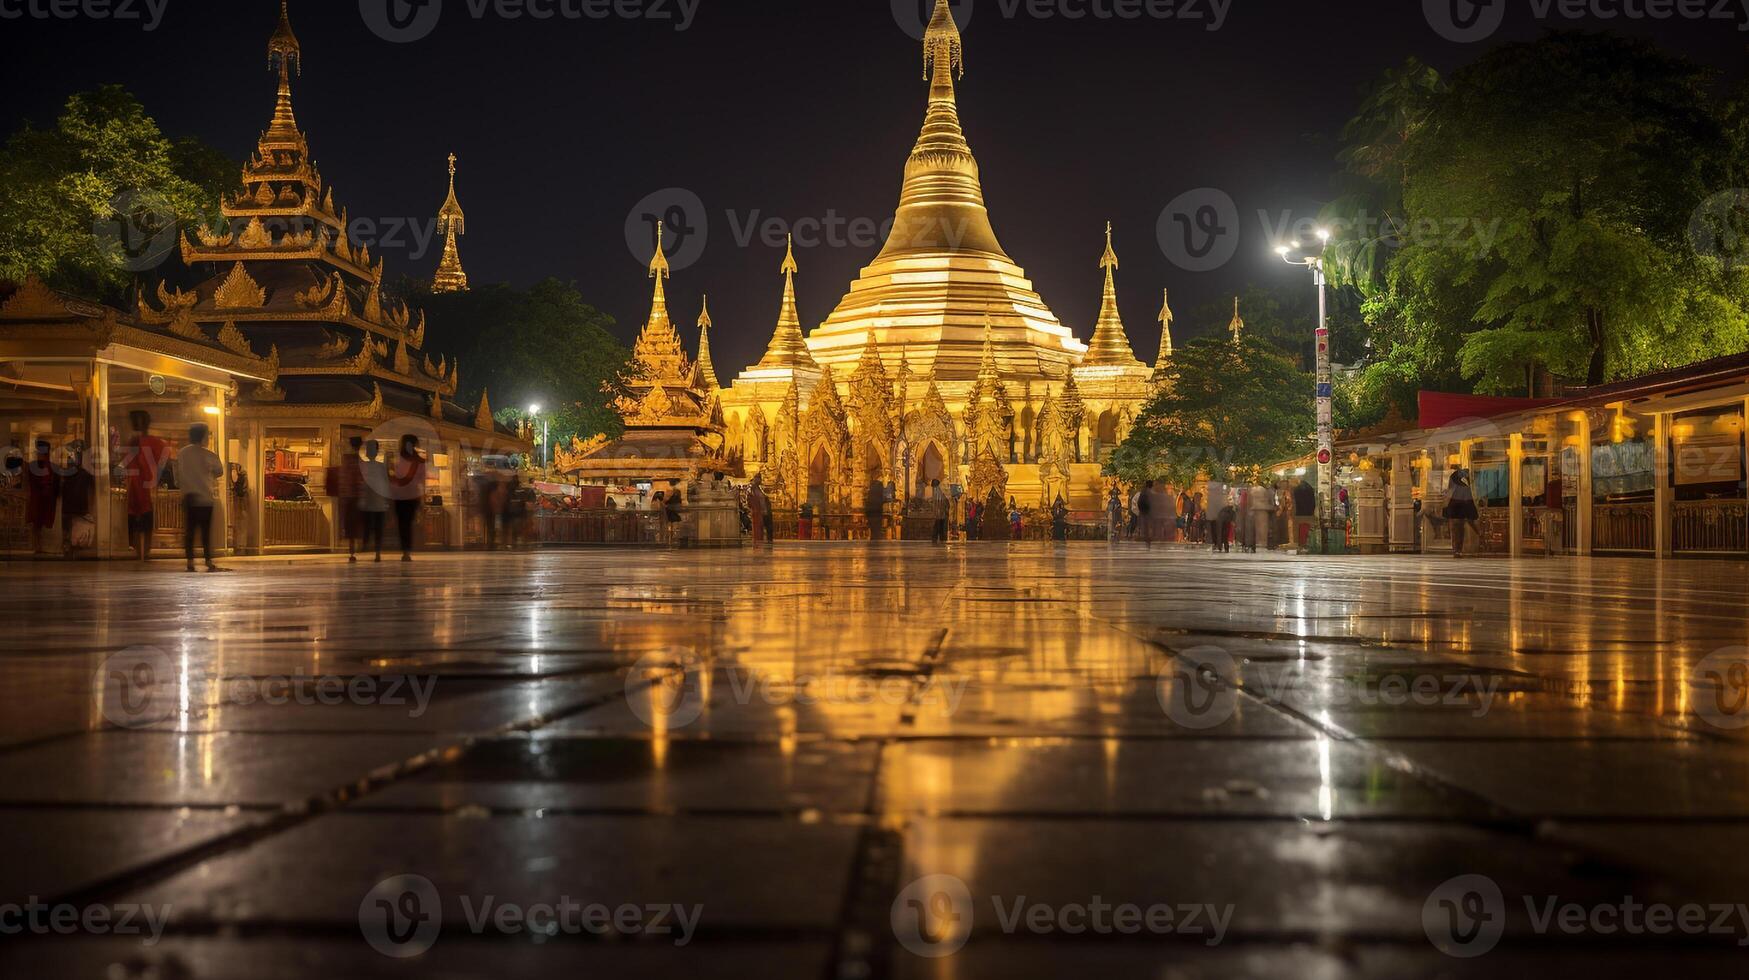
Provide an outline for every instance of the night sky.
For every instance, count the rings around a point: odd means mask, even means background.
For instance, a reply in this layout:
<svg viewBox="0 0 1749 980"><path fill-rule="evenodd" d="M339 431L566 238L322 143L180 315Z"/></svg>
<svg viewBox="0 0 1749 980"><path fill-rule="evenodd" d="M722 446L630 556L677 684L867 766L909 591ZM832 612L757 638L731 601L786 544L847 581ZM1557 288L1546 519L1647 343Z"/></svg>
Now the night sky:
<svg viewBox="0 0 1749 980"><path fill-rule="evenodd" d="M463 262L475 283L569 278L631 338L648 310L647 248L635 257L626 244L627 216L654 191L683 187L704 204L705 247L689 267L677 268L670 295L677 320L691 327L701 291L711 293L716 367L725 382L762 352L778 313L781 251L744 227L771 219L890 219L926 100L919 43L899 26L910 0L699 0L685 31L679 0L619 0L654 17L541 20L472 14L482 0L445 0L432 33L412 43L390 43L372 31L357 0L291 0L292 17L307 63L294 88L296 109L323 174L353 217L428 228L445 192L445 155L460 155L460 196L469 220ZM1454 44L1432 28L1420 0L1325 2L1230 0L1218 31L1211 0L1157 4L1183 17L1104 18L1115 0L972 0L959 105L999 236L1064 322L1086 339L1099 306L1103 222L1116 222L1123 314L1139 356L1153 359L1160 288L1170 286L1180 315L1249 283L1292 281L1264 224L1313 215L1330 194L1337 135L1366 83L1412 54L1447 72L1503 41L1534 38L1551 26L1598 28L1599 20L1537 19L1533 3L1511 0L1501 30L1479 44ZM0 19L1 129L51 121L67 94L111 81L132 89L170 136L194 135L242 160L271 115L274 86L264 49L277 17L275 0L152 0L165 8L155 31L124 19ZM1240 218L1236 257L1212 272L1176 268L1157 240L1156 225L1169 201L1204 186L1230 194ZM1737 76L1745 62L1744 13L1733 3L1730 20L1610 22ZM807 328L825 318L877 246L847 241L798 248L800 307ZM430 275L439 257L435 243L418 256L386 242L390 274ZM51 0L0 0L0 14L10 14ZM582 0L533 0L543 9ZM915 0L919 19L933 0Z"/></svg>

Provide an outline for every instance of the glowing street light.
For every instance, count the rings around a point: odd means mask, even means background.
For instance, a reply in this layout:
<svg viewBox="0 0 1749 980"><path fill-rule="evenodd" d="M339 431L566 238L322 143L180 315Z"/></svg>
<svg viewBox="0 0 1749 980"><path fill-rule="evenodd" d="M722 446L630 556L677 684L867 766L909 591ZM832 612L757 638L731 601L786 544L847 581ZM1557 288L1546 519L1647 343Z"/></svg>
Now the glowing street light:
<svg viewBox="0 0 1749 980"><path fill-rule="evenodd" d="M1316 331L1316 390L1319 481L1318 523L1321 550L1328 554L1335 496L1333 429L1333 375L1329 332L1327 321L1326 279L1323 252L1330 242L1331 234L1328 229L1318 229L1316 233L1320 246L1316 255L1299 255L1301 243L1296 240L1287 245L1277 247L1276 252L1289 264L1311 270L1318 293L1318 319Z"/></svg>

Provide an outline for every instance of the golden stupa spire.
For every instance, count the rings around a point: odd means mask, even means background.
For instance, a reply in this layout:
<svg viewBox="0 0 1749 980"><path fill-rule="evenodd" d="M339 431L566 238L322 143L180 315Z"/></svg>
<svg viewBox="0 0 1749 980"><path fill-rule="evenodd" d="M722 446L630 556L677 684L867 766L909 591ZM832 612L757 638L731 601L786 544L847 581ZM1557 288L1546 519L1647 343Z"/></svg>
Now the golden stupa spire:
<svg viewBox="0 0 1749 980"><path fill-rule="evenodd" d="M816 366L802 333L795 295L794 276L800 271L794 255L792 234L789 238L785 259L780 269L785 279L782 303L776 329L767 351L758 366L764 368Z"/></svg>
<svg viewBox="0 0 1749 980"><path fill-rule="evenodd" d="M1174 355L1172 332L1172 326L1175 321L1175 316L1170 306L1170 299L1169 288L1163 291L1163 306L1158 317L1158 321L1162 326L1161 341L1156 366L1158 370L1168 364Z"/></svg>
<svg viewBox="0 0 1749 980"><path fill-rule="evenodd" d="M649 277L655 280L650 314L634 346L634 355L639 376L646 381L684 387L691 378L692 370L671 320L666 302L664 282L671 274L663 247L663 227L659 220L656 224L656 248L649 267Z"/></svg>
<svg viewBox="0 0 1749 980"><path fill-rule="evenodd" d="M1236 296L1234 300L1234 314L1229 326L1234 342L1237 343L1241 340L1241 336L1245 325L1240 313L1240 297Z"/></svg>
<svg viewBox="0 0 1749 980"><path fill-rule="evenodd" d="M958 68L961 78L964 73L964 55L962 38L952 13L949 0L938 0L925 33L924 42L924 78L930 78L932 68L938 73Z"/></svg>
<svg viewBox="0 0 1749 980"><path fill-rule="evenodd" d="M468 290L468 280L460 261L457 237L465 233L465 215L456 196L455 183L457 156L452 152L448 157L449 171L449 189L448 196L438 215L438 228L446 235L440 264L433 281L433 292L450 293Z"/></svg>
<svg viewBox="0 0 1749 980"><path fill-rule="evenodd" d="M712 321L708 308L708 294L702 298L701 313L697 323L700 330L697 361L698 369L707 391L717 391L720 385L714 370L710 348L709 333Z"/></svg>
<svg viewBox="0 0 1749 980"><path fill-rule="evenodd" d="M288 0L281 0L281 13L279 24L268 42L269 68L277 70L279 77L279 86L275 110L268 132L269 136L294 140L299 136L292 104L290 79L294 66L297 74L301 76L302 62L301 47L289 22Z"/></svg>
<svg viewBox="0 0 1749 980"><path fill-rule="evenodd" d="M1118 306L1115 283L1115 273L1120 265L1113 244L1113 225L1108 221L1106 228L1106 246L1099 266L1106 271L1102 305L1095 330L1089 346L1089 352L1082 362L1082 366L1101 366L1141 367L1128 341Z"/></svg>

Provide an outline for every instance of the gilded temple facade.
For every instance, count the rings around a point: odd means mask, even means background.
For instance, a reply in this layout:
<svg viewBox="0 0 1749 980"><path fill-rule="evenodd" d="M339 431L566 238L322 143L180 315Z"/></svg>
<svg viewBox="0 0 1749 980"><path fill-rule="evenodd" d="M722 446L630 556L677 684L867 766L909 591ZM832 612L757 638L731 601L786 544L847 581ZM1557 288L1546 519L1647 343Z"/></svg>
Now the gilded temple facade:
<svg viewBox="0 0 1749 980"><path fill-rule="evenodd" d="M791 249L781 267L785 287L775 330L765 356L721 393L726 456L743 462L748 474L760 473L781 503L856 510L872 482L891 483L901 501L935 479L984 500L992 489L1028 507L1046 506L1060 497L1074 509L1098 509L1106 491L1100 467L1154 391L1171 354L1169 305L1161 314L1167 333L1152 367L1135 358L1118 309L1115 286L1118 261L1109 233L1100 266L1105 274L1104 301L1090 343L1082 343L1056 316L996 238L982 191L979 167L961 127L954 78L964 70L963 41L946 0L939 0L924 41L924 77L930 81L925 123L908 160L892 233L831 314L804 335L793 282L800 270Z"/></svg>

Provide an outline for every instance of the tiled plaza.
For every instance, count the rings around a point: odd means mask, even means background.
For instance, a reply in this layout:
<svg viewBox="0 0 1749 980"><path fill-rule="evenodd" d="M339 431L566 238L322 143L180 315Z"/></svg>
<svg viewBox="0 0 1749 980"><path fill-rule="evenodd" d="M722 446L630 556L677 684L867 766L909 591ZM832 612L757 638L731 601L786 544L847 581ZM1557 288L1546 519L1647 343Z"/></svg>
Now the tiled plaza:
<svg viewBox="0 0 1749 980"><path fill-rule="evenodd" d="M979 544L949 546L817 544L716 552L642 550L427 556L410 565L324 559L238 562L230 575L183 574L179 563L0 566L8 640L0 666L0 925L30 923L0 940L0 976L109 980L206 978L805 977L1620 977L1742 971L1749 948L1749 687L1742 666L1749 625L1745 563L1259 557L1162 548Z"/></svg>

